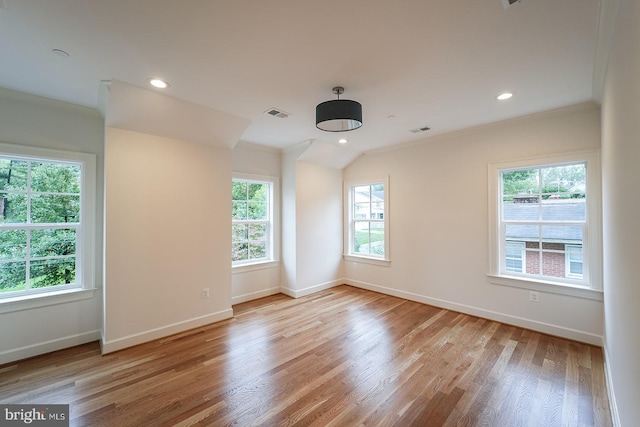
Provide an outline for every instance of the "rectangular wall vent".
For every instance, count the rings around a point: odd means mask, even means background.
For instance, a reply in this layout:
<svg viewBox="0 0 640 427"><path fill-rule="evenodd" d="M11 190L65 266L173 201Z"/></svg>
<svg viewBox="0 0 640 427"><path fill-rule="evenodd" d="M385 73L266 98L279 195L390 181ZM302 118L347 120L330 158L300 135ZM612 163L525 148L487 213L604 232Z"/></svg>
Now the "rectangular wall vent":
<svg viewBox="0 0 640 427"><path fill-rule="evenodd" d="M412 129L409 131L413 133L417 133L424 132L430 130L430 127L426 126L424 127L413 129Z"/></svg>
<svg viewBox="0 0 640 427"><path fill-rule="evenodd" d="M521 2L521 0L502 0L502 4L504 9L506 9L515 4Z"/></svg>
<svg viewBox="0 0 640 427"><path fill-rule="evenodd" d="M270 108L264 112L265 114L280 118L286 118L290 116L291 114L279 109L275 108Z"/></svg>

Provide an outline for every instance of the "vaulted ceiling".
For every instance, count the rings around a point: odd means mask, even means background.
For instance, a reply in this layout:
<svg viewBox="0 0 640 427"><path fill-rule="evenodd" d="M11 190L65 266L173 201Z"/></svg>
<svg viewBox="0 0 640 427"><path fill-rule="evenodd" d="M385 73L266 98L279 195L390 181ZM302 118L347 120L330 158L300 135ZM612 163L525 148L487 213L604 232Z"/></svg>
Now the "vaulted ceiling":
<svg viewBox="0 0 640 427"><path fill-rule="evenodd" d="M0 0L0 86L11 89L96 108L101 82L115 80L155 91L148 84L148 77L164 78L171 84L162 94L250 120L240 140L282 149L311 140L359 153L470 127L592 100L597 83L599 0L523 0L505 9L501 0L327 0L319 1L269 0L120 0L98 1L76 0ZM337 84L346 88L343 98L363 103L363 127L340 135L315 129L315 105L335 97L330 90ZM277 118L264 113L274 107L291 114L288 118ZM497 94L511 90L515 95L508 101L496 101ZM343 136L350 141L342 148L336 141ZM430 131L417 133L410 131L427 126Z"/></svg>

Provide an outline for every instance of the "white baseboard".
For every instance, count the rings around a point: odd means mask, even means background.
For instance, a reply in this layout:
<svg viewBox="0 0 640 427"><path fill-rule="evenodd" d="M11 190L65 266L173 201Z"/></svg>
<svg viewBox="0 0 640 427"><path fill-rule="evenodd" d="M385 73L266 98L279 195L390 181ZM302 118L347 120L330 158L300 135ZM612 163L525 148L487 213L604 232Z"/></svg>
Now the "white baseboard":
<svg viewBox="0 0 640 427"><path fill-rule="evenodd" d="M291 289L284 286L280 286L280 292L291 297L296 298L302 297L308 295L327 289L343 284L348 283L343 279L335 280L323 283L305 288L297 290Z"/></svg>
<svg viewBox="0 0 640 427"><path fill-rule="evenodd" d="M610 364L610 360L607 345L606 346L606 339L603 346L604 361L605 371L605 378L609 402L612 421L614 427L619 427L621 426L615 395L615 391L612 378L612 374Z"/></svg>
<svg viewBox="0 0 640 427"><path fill-rule="evenodd" d="M271 288L263 290L241 295L236 296L232 297L232 304L237 304L257 299L272 295L277 294L281 292L281 287L274 287L276 288Z"/></svg>
<svg viewBox="0 0 640 427"><path fill-rule="evenodd" d="M524 318L520 317L457 303L440 299L428 297L413 293L394 289L355 280L345 279L339 282L353 286L401 298L455 311L528 329L556 336L603 347L603 337L599 335Z"/></svg>
<svg viewBox="0 0 640 427"><path fill-rule="evenodd" d="M103 337L101 343L103 355L150 341L209 324L213 323L233 317L233 310L229 308L218 312L179 322L157 328L108 341Z"/></svg>
<svg viewBox="0 0 640 427"><path fill-rule="evenodd" d="M0 352L0 364L8 363L51 352L94 341L99 341L101 337L101 331L97 330L64 337L23 347L8 350Z"/></svg>

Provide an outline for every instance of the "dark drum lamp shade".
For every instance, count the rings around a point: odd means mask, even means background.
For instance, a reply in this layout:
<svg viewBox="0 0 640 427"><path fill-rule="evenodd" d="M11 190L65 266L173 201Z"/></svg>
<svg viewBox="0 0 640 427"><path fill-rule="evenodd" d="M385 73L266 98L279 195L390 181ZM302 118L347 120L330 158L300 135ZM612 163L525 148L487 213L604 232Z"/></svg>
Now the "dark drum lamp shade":
<svg viewBox="0 0 640 427"><path fill-rule="evenodd" d="M330 132L341 132L354 130L362 126L362 108L361 104L355 101L338 99L323 102L317 105L316 110L316 128ZM338 96L345 91L343 87L336 87L332 90Z"/></svg>

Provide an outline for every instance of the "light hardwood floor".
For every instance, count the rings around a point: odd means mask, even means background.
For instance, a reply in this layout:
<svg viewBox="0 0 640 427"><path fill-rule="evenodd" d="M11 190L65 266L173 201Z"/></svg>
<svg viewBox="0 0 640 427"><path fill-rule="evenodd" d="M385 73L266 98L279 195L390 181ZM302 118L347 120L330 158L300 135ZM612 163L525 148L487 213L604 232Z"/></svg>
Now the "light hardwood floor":
<svg viewBox="0 0 640 427"><path fill-rule="evenodd" d="M234 306L235 318L100 357L98 342L87 344L0 367L0 403L70 403L71 425L112 426L264 425L365 426L611 426L600 348L348 286L341 286L298 299L277 295Z"/></svg>

